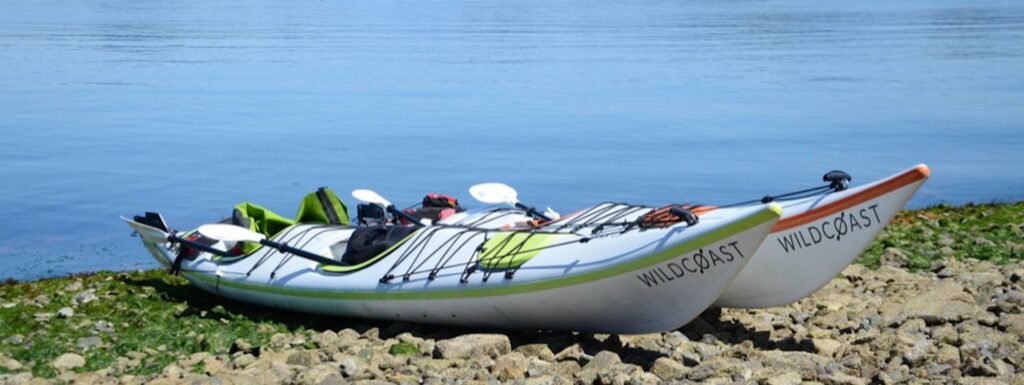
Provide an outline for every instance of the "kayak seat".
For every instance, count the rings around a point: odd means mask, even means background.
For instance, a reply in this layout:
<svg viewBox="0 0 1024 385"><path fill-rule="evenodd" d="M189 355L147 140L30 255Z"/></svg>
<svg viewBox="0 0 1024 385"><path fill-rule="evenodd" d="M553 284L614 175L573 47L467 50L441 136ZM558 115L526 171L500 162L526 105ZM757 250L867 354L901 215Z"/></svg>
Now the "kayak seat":
<svg viewBox="0 0 1024 385"><path fill-rule="evenodd" d="M346 225L350 224L346 205L333 191L326 187L321 187L317 191L307 194L300 203L295 219L286 218L264 207L251 202L242 202L235 206L230 219L231 223L265 235L269 240L283 230L295 224L313 224ZM241 252L246 255L250 254L263 246L259 244L246 242L241 245Z"/></svg>
<svg viewBox="0 0 1024 385"><path fill-rule="evenodd" d="M342 263L348 265L358 265L382 253L405 238L416 230L416 227L406 226L377 225L373 226L368 226L355 229L348 241L346 250L341 259Z"/></svg>
<svg viewBox="0 0 1024 385"><path fill-rule="evenodd" d="M349 273L369 266L387 256L414 236L420 228L403 226L369 226L355 229L350 237L344 253L341 260L344 265L321 265L320 270L324 272L337 273Z"/></svg>
<svg viewBox="0 0 1024 385"><path fill-rule="evenodd" d="M294 220L286 218L262 206L249 202L242 202L234 207L230 223L264 235L270 238L286 228L295 224ZM247 255L259 249L262 245L255 243L250 243L246 242L241 244L241 252Z"/></svg>
<svg viewBox="0 0 1024 385"><path fill-rule="evenodd" d="M349 225L349 217L346 205L333 191L326 187L321 187L317 191L307 194L301 202L296 217L296 223L315 224L344 225Z"/></svg>

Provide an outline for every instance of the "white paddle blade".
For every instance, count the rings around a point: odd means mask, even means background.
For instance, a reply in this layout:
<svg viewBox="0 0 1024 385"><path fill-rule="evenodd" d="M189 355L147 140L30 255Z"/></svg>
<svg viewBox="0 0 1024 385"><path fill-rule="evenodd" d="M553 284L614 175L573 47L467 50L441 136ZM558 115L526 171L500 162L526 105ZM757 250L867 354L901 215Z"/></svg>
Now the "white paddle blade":
<svg viewBox="0 0 1024 385"><path fill-rule="evenodd" d="M206 237L222 241L240 242L240 241L257 243L265 238L264 235L239 226L228 224L207 224L199 227L198 232Z"/></svg>
<svg viewBox="0 0 1024 385"><path fill-rule="evenodd" d="M516 190L509 186L502 183L482 183L470 187L469 192L474 199L486 204L499 204L503 203L513 205L518 202Z"/></svg>
<svg viewBox="0 0 1024 385"><path fill-rule="evenodd" d="M391 206L391 203L386 199L374 191L367 189L357 189L352 191L352 196L356 199L360 201L375 204L380 206L385 207Z"/></svg>
<svg viewBox="0 0 1024 385"><path fill-rule="evenodd" d="M140 235L143 239L152 243L161 244L167 242L169 234L161 230L151 226L140 223L122 216L120 218L126 222L130 227Z"/></svg>

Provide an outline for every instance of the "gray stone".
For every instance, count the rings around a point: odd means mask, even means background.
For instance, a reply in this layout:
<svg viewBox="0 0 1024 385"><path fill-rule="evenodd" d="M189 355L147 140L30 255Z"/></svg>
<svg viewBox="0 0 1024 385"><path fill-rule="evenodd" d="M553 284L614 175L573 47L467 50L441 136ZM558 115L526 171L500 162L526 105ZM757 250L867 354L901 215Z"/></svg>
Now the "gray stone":
<svg viewBox="0 0 1024 385"><path fill-rule="evenodd" d="M338 334L331 330L327 330L323 332L315 335L311 338L312 342L316 344L319 348L335 347L338 345L339 339Z"/></svg>
<svg viewBox="0 0 1024 385"><path fill-rule="evenodd" d="M232 366L237 369L245 368L252 364L256 362L256 357L248 353L246 353L234 358L231 362Z"/></svg>
<svg viewBox="0 0 1024 385"><path fill-rule="evenodd" d="M333 374L328 376L318 383L317 385L347 385L348 383L341 375Z"/></svg>
<svg viewBox="0 0 1024 385"><path fill-rule="evenodd" d="M766 382L767 385L797 385L801 384L802 380L801 375L797 373L793 372L786 372L779 375L774 376L768 379Z"/></svg>
<svg viewBox="0 0 1024 385"><path fill-rule="evenodd" d="M95 336L79 338L77 342L77 346L82 349L87 349L102 344L102 338Z"/></svg>
<svg viewBox="0 0 1024 385"><path fill-rule="evenodd" d="M72 300L73 305L79 305L87 303L98 300L98 296L95 293L95 289L89 289L75 295Z"/></svg>
<svg viewBox="0 0 1024 385"><path fill-rule="evenodd" d="M527 377L538 377L544 375L553 373L554 365L550 362L541 360L536 358L532 358L527 369L526 373Z"/></svg>
<svg viewBox="0 0 1024 385"><path fill-rule="evenodd" d="M591 369L597 369L610 367L614 364L621 363L621 360L617 353L605 350L597 353L583 368L584 370Z"/></svg>
<svg viewBox="0 0 1024 385"><path fill-rule="evenodd" d="M679 362L666 357L659 357L654 363L651 369L651 373L652 373L661 379L667 381L672 381L679 380L685 377L691 370Z"/></svg>
<svg viewBox="0 0 1024 385"><path fill-rule="evenodd" d="M931 341L922 338L903 345L902 352L902 356L905 363L912 366L916 366L922 363L927 356L930 348L932 347Z"/></svg>
<svg viewBox="0 0 1024 385"><path fill-rule="evenodd" d="M447 359L463 359L478 356L487 356L493 358L511 352L511 343L506 335L496 334L466 334L450 339L435 342L435 355Z"/></svg>
<svg viewBox="0 0 1024 385"><path fill-rule="evenodd" d="M353 356L343 356L345 357L336 358L335 361L339 363L343 374L347 377L354 377L362 373L366 367L361 360Z"/></svg>
<svg viewBox="0 0 1024 385"><path fill-rule="evenodd" d="M931 287L925 288L919 294L912 297L904 304L894 303L886 304L881 311L885 313L902 315L907 318L918 318L931 325L944 323L959 322L972 317L978 312L978 308L973 302L973 298L963 291L962 287L958 283L944 281Z"/></svg>
<svg viewBox="0 0 1024 385"><path fill-rule="evenodd" d="M959 344L959 334L954 326L947 324L943 324L931 328L930 332L931 338L941 343L954 344Z"/></svg>
<svg viewBox="0 0 1024 385"><path fill-rule="evenodd" d="M234 341L232 346L231 351L250 352L250 353L254 351L254 347L247 341L243 339L239 338Z"/></svg>
<svg viewBox="0 0 1024 385"><path fill-rule="evenodd" d="M529 359L521 353L513 352L501 356L495 359L495 363L490 372L499 380L503 382L525 378L525 376Z"/></svg>
<svg viewBox="0 0 1024 385"><path fill-rule="evenodd" d="M94 326L94 330L98 332L107 333L111 333L115 332L115 328L113 324L108 321L100 320L95 322Z"/></svg>
<svg viewBox="0 0 1024 385"><path fill-rule="evenodd" d="M295 378L294 383L298 385L320 385L330 377L333 376L340 376L337 369L328 365L320 364L298 373Z"/></svg>
<svg viewBox="0 0 1024 385"><path fill-rule="evenodd" d="M56 358L51 365L58 371L66 371L81 367L86 364L85 358L77 354L71 353L65 353Z"/></svg>
<svg viewBox="0 0 1024 385"><path fill-rule="evenodd" d="M674 348L690 341L684 334L678 331L671 331L673 332L666 333L663 338L667 347Z"/></svg>
<svg viewBox="0 0 1024 385"><path fill-rule="evenodd" d="M909 266L910 259L900 250L892 247L889 247L884 250L883 254L880 258L880 264L887 266L897 267L901 268Z"/></svg>
<svg viewBox="0 0 1024 385"><path fill-rule="evenodd" d="M838 372L819 377L824 383L832 385L863 385L868 384L866 380L860 377L849 375L844 373Z"/></svg>
<svg viewBox="0 0 1024 385"><path fill-rule="evenodd" d="M551 362L555 360L555 355L546 344L529 344L516 347L514 351L529 357L535 357L542 360Z"/></svg>
<svg viewBox="0 0 1024 385"><path fill-rule="evenodd" d="M943 364L930 364L927 369L927 373L931 376L939 376L944 374L948 372L948 371L953 368L949 365Z"/></svg>
<svg viewBox="0 0 1024 385"><path fill-rule="evenodd" d="M69 307L64 307L60 309L59 308L57 315L61 318L69 318L73 317L75 313L73 309Z"/></svg>
<svg viewBox="0 0 1024 385"><path fill-rule="evenodd" d="M76 280L64 287L63 292L67 293L74 292L78 291L82 289L82 283L80 280Z"/></svg>
<svg viewBox="0 0 1024 385"><path fill-rule="evenodd" d="M832 361L820 355L805 352L793 351L785 351L772 350L768 351L762 351L759 355L764 366L778 368L797 372L801 377L814 378L819 367L824 367Z"/></svg>
<svg viewBox="0 0 1024 385"><path fill-rule="evenodd" d="M271 349L282 349L288 347L291 339L292 338L290 334L282 333L276 333L271 336L269 341L265 346Z"/></svg>
<svg viewBox="0 0 1024 385"><path fill-rule="evenodd" d="M964 365L966 373L978 376L1002 376L1008 374L1013 373L1013 368L1000 360L988 356L984 356L979 358L970 357L965 360Z"/></svg>
<svg viewBox="0 0 1024 385"><path fill-rule="evenodd" d="M632 375L626 383L628 385L657 385L660 381L659 377L656 374L640 372Z"/></svg>
<svg viewBox="0 0 1024 385"><path fill-rule="evenodd" d="M293 335L290 341L289 340L289 345L292 347L299 347L304 345L307 341L306 337L303 335Z"/></svg>
<svg viewBox="0 0 1024 385"><path fill-rule="evenodd" d="M17 371L23 368L23 365L18 361L12 358L6 358L0 357L0 364L1 362L3 367L9 371Z"/></svg>
<svg viewBox="0 0 1024 385"><path fill-rule="evenodd" d="M634 375L644 373L637 365L625 364L616 361L617 355L615 360L608 357L601 358L599 364L592 366L589 364L576 374L578 380L586 384L594 383L596 381L602 384L607 384L624 383ZM595 355L595 359L602 354Z"/></svg>
<svg viewBox="0 0 1024 385"><path fill-rule="evenodd" d="M581 371L582 369L578 362L573 360L568 360L555 363L553 368L554 372L558 374L567 378L571 378L577 373Z"/></svg>
<svg viewBox="0 0 1024 385"><path fill-rule="evenodd" d="M947 365L950 367L955 368L959 367L961 363L960 352L956 347L942 343L937 350L934 360L937 364Z"/></svg>
<svg viewBox="0 0 1024 385"><path fill-rule="evenodd" d="M555 355L555 361L564 361L569 360L580 361L586 355L579 344L574 344L565 348Z"/></svg>
<svg viewBox="0 0 1024 385"><path fill-rule="evenodd" d="M300 351L289 354L285 362L290 365L298 365L302 366L311 367L322 362L321 361L318 352L314 351Z"/></svg>
<svg viewBox="0 0 1024 385"><path fill-rule="evenodd" d="M1016 335L1024 335L1024 314L1012 314L1004 313L999 316L998 325L1008 333Z"/></svg>
<svg viewBox="0 0 1024 385"><path fill-rule="evenodd" d="M816 338L811 340L813 346L816 352L824 356L829 357L835 357L837 352L843 347L843 344L835 340L826 338Z"/></svg>

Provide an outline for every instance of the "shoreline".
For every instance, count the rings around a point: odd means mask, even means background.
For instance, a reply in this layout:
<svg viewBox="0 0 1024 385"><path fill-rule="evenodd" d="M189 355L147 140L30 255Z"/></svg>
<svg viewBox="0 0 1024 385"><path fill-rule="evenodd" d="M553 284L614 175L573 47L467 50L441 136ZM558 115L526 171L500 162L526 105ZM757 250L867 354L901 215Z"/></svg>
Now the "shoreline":
<svg viewBox="0 0 1024 385"><path fill-rule="evenodd" d="M315 316L249 305L212 296L161 270L85 273L25 282L3 282L0 290L0 384L37 382L116 383L380 383L439 384L451 380L469 383L518 382L531 384L612 383L650 384L682 381L796 383L807 381L832 384L897 383L919 380L965 383L1024 383L1024 261L1024 202L991 205L943 206L901 212L860 259L814 295L791 305L760 310L710 309L685 327L669 333L622 335L484 330Z"/></svg>

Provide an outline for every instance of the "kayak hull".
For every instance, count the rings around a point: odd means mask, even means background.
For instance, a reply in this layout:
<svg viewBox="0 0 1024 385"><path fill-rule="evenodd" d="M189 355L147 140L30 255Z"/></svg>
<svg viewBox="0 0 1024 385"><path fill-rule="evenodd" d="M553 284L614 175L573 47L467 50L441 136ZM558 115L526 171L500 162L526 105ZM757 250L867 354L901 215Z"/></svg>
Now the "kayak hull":
<svg viewBox="0 0 1024 385"><path fill-rule="evenodd" d="M775 227L750 262L714 304L720 307L747 308L760 308L787 305L810 295L825 285L863 252L917 191L931 174L928 167L922 164L885 179L867 185L830 194L781 203L784 216Z"/></svg>
<svg viewBox="0 0 1024 385"><path fill-rule="evenodd" d="M515 270L510 279L502 270L488 276L477 271L462 282L464 269L444 270L431 279L415 274L407 280L400 276L383 283L380 278L396 271L407 271L418 262L401 260L402 255L420 241L431 228L423 229L377 263L353 273L330 273L314 263L266 249L236 261L219 261L206 254L182 264L182 275L202 290L232 299L296 311L339 316L495 328L561 330L615 333L643 333L670 330L683 326L709 307L749 261L782 212L775 204L711 213L693 228L682 224L663 229L638 230L606 238L597 237L562 247L549 247ZM297 226L281 233L279 241L304 245L314 252L345 236L347 229ZM439 227L424 250L440 249L429 244L452 238L459 228ZM146 245L163 264L170 264L173 253L171 245ZM455 254L453 260L472 258L471 254ZM572 239L573 235L559 235L557 240Z"/></svg>

